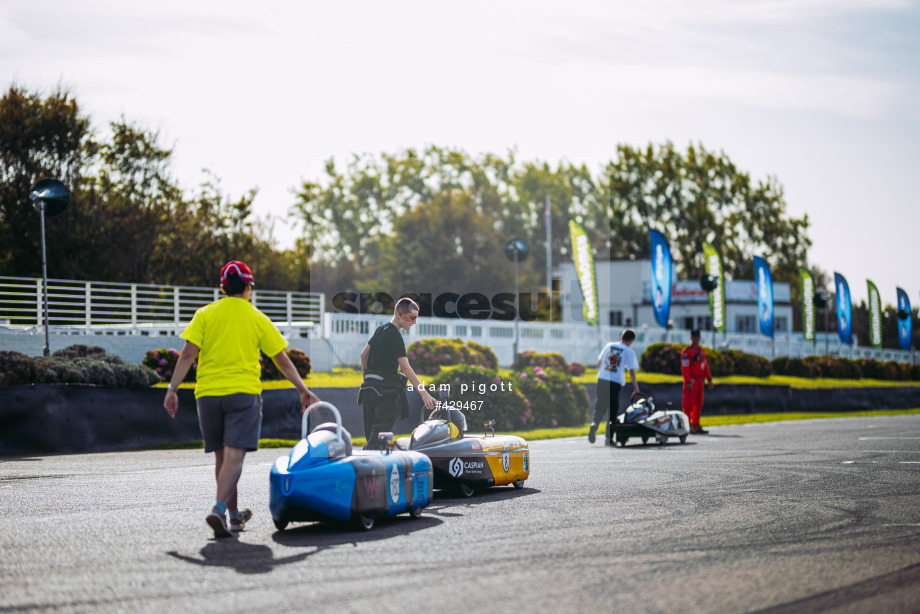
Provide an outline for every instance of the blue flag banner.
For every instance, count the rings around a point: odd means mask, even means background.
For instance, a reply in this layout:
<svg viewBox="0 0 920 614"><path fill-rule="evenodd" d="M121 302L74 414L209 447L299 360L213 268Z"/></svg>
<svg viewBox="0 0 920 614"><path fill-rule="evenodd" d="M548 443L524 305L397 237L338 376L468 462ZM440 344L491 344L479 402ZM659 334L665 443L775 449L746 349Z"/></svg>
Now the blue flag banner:
<svg viewBox="0 0 920 614"><path fill-rule="evenodd" d="M761 332L772 339L774 333L773 312L773 287L772 278L768 264L763 258L755 256L754 258L755 278L757 290L758 302L758 309Z"/></svg>
<svg viewBox="0 0 920 614"><path fill-rule="evenodd" d="M672 280L672 269L673 265L668 243L663 234L655 230L650 230L651 244L651 263L652 271L651 298L654 312L657 322L664 328L668 328Z"/></svg>
<svg viewBox="0 0 920 614"><path fill-rule="evenodd" d="M837 317L838 335L841 343L850 347L852 340L852 308L850 292L846 279L840 274L835 272L834 276L835 282L836 305Z"/></svg>
<svg viewBox="0 0 920 614"><path fill-rule="evenodd" d="M898 317L898 332L899 344L902 350L910 351L912 338L912 314L910 302L907 294L902 288L897 287L897 298L898 312L903 311L907 313L907 318L903 320Z"/></svg>

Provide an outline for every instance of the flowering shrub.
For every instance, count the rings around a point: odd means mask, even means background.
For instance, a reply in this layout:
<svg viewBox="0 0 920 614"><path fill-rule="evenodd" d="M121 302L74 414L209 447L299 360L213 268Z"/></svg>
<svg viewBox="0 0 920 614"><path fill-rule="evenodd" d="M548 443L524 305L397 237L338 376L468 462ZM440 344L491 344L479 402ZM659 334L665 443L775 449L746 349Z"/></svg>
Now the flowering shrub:
<svg viewBox="0 0 920 614"><path fill-rule="evenodd" d="M570 376L575 377L581 376L585 373L587 369L585 365L577 362L569 363L569 372Z"/></svg>
<svg viewBox="0 0 920 614"><path fill-rule="evenodd" d="M287 349L285 352L293 364L301 378L306 378L311 371L311 366L309 357L302 351L298 349ZM261 380L281 380L286 379L284 375L267 355L260 352Z"/></svg>
<svg viewBox="0 0 920 614"><path fill-rule="evenodd" d="M145 353L145 357L140 364L151 369L159 376L161 382L168 382L171 378L180 354L177 350L171 348L163 349L151 350ZM193 363L182 382L195 382L198 365L196 359Z"/></svg>
<svg viewBox="0 0 920 614"><path fill-rule="evenodd" d="M171 348L153 350L146 352L142 365L151 369L159 376L161 382L166 382L170 380L180 355L179 351ZM291 360L301 377L305 378L311 371L311 366L309 358L303 351L296 349L289 349L284 351ZM270 358L260 353L261 380L280 380L285 379L284 375L279 371ZM182 382L196 382L198 363L196 358Z"/></svg>
<svg viewBox="0 0 920 614"><path fill-rule="evenodd" d="M481 410L464 411L470 433L480 431L484 422L495 419L496 423L496 430L518 430L532 427L535 421L529 400L517 389L508 389L506 381L505 390L501 390L502 379L498 375L497 371L479 366L462 365L455 368L441 372L430 383L438 387L445 383L450 386L450 401L465 403L471 401L482 402ZM481 393L479 384L498 384L498 390ZM460 392L463 385L467 386L467 392ZM432 393L436 398L438 393Z"/></svg>
<svg viewBox="0 0 920 614"><path fill-rule="evenodd" d="M407 348L407 356L414 371L420 375L434 375L440 372L442 366L466 365L471 366L481 366L487 369L498 369L498 363L497 358L492 349L472 341L463 342L459 339L432 338L416 341Z"/></svg>
<svg viewBox="0 0 920 614"><path fill-rule="evenodd" d="M550 427L579 425L585 421L589 407L589 401L584 386L572 382L567 372L533 367L513 375L511 380L524 394L530 400L535 420L535 426Z"/></svg>

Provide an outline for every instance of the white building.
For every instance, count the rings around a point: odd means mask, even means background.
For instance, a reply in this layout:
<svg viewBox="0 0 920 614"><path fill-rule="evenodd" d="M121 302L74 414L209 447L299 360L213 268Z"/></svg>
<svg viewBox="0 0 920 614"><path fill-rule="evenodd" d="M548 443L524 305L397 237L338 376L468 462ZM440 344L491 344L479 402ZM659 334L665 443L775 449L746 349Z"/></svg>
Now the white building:
<svg viewBox="0 0 920 614"><path fill-rule="evenodd" d="M654 315L651 297L651 260L616 260L596 262L599 311L601 324L609 326L659 327ZM678 281L675 274L672 284L670 318L675 328L712 330L708 294L702 289L698 280ZM727 333L759 333L756 286L754 281L727 281L725 292ZM560 282L561 302L564 322L583 322L583 300L574 265L571 261L558 267L555 273ZM791 333L793 313L790 297L790 288L788 283L774 283L774 326L777 333Z"/></svg>

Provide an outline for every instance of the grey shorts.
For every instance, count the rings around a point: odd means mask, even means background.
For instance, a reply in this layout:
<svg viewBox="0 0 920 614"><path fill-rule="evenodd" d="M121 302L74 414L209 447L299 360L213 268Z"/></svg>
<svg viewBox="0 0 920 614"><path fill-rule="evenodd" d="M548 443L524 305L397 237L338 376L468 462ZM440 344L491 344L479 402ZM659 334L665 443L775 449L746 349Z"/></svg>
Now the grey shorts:
<svg viewBox="0 0 920 614"><path fill-rule="evenodd" d="M261 430L262 410L262 400L260 395L243 393L237 393L223 396L205 396L197 399L197 409L200 427L205 444L205 452L209 453L227 447L233 447L253 451L257 450Z"/></svg>

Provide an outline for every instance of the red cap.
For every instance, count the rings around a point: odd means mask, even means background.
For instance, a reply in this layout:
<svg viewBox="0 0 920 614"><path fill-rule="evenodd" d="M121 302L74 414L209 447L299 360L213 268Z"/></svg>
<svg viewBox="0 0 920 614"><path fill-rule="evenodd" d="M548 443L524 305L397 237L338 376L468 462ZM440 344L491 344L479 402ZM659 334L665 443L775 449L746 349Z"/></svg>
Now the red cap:
<svg viewBox="0 0 920 614"><path fill-rule="evenodd" d="M222 285L226 284L230 275L237 275L243 283L252 283L254 280L251 270L245 263L238 261L230 261L221 270L220 276L221 284Z"/></svg>

